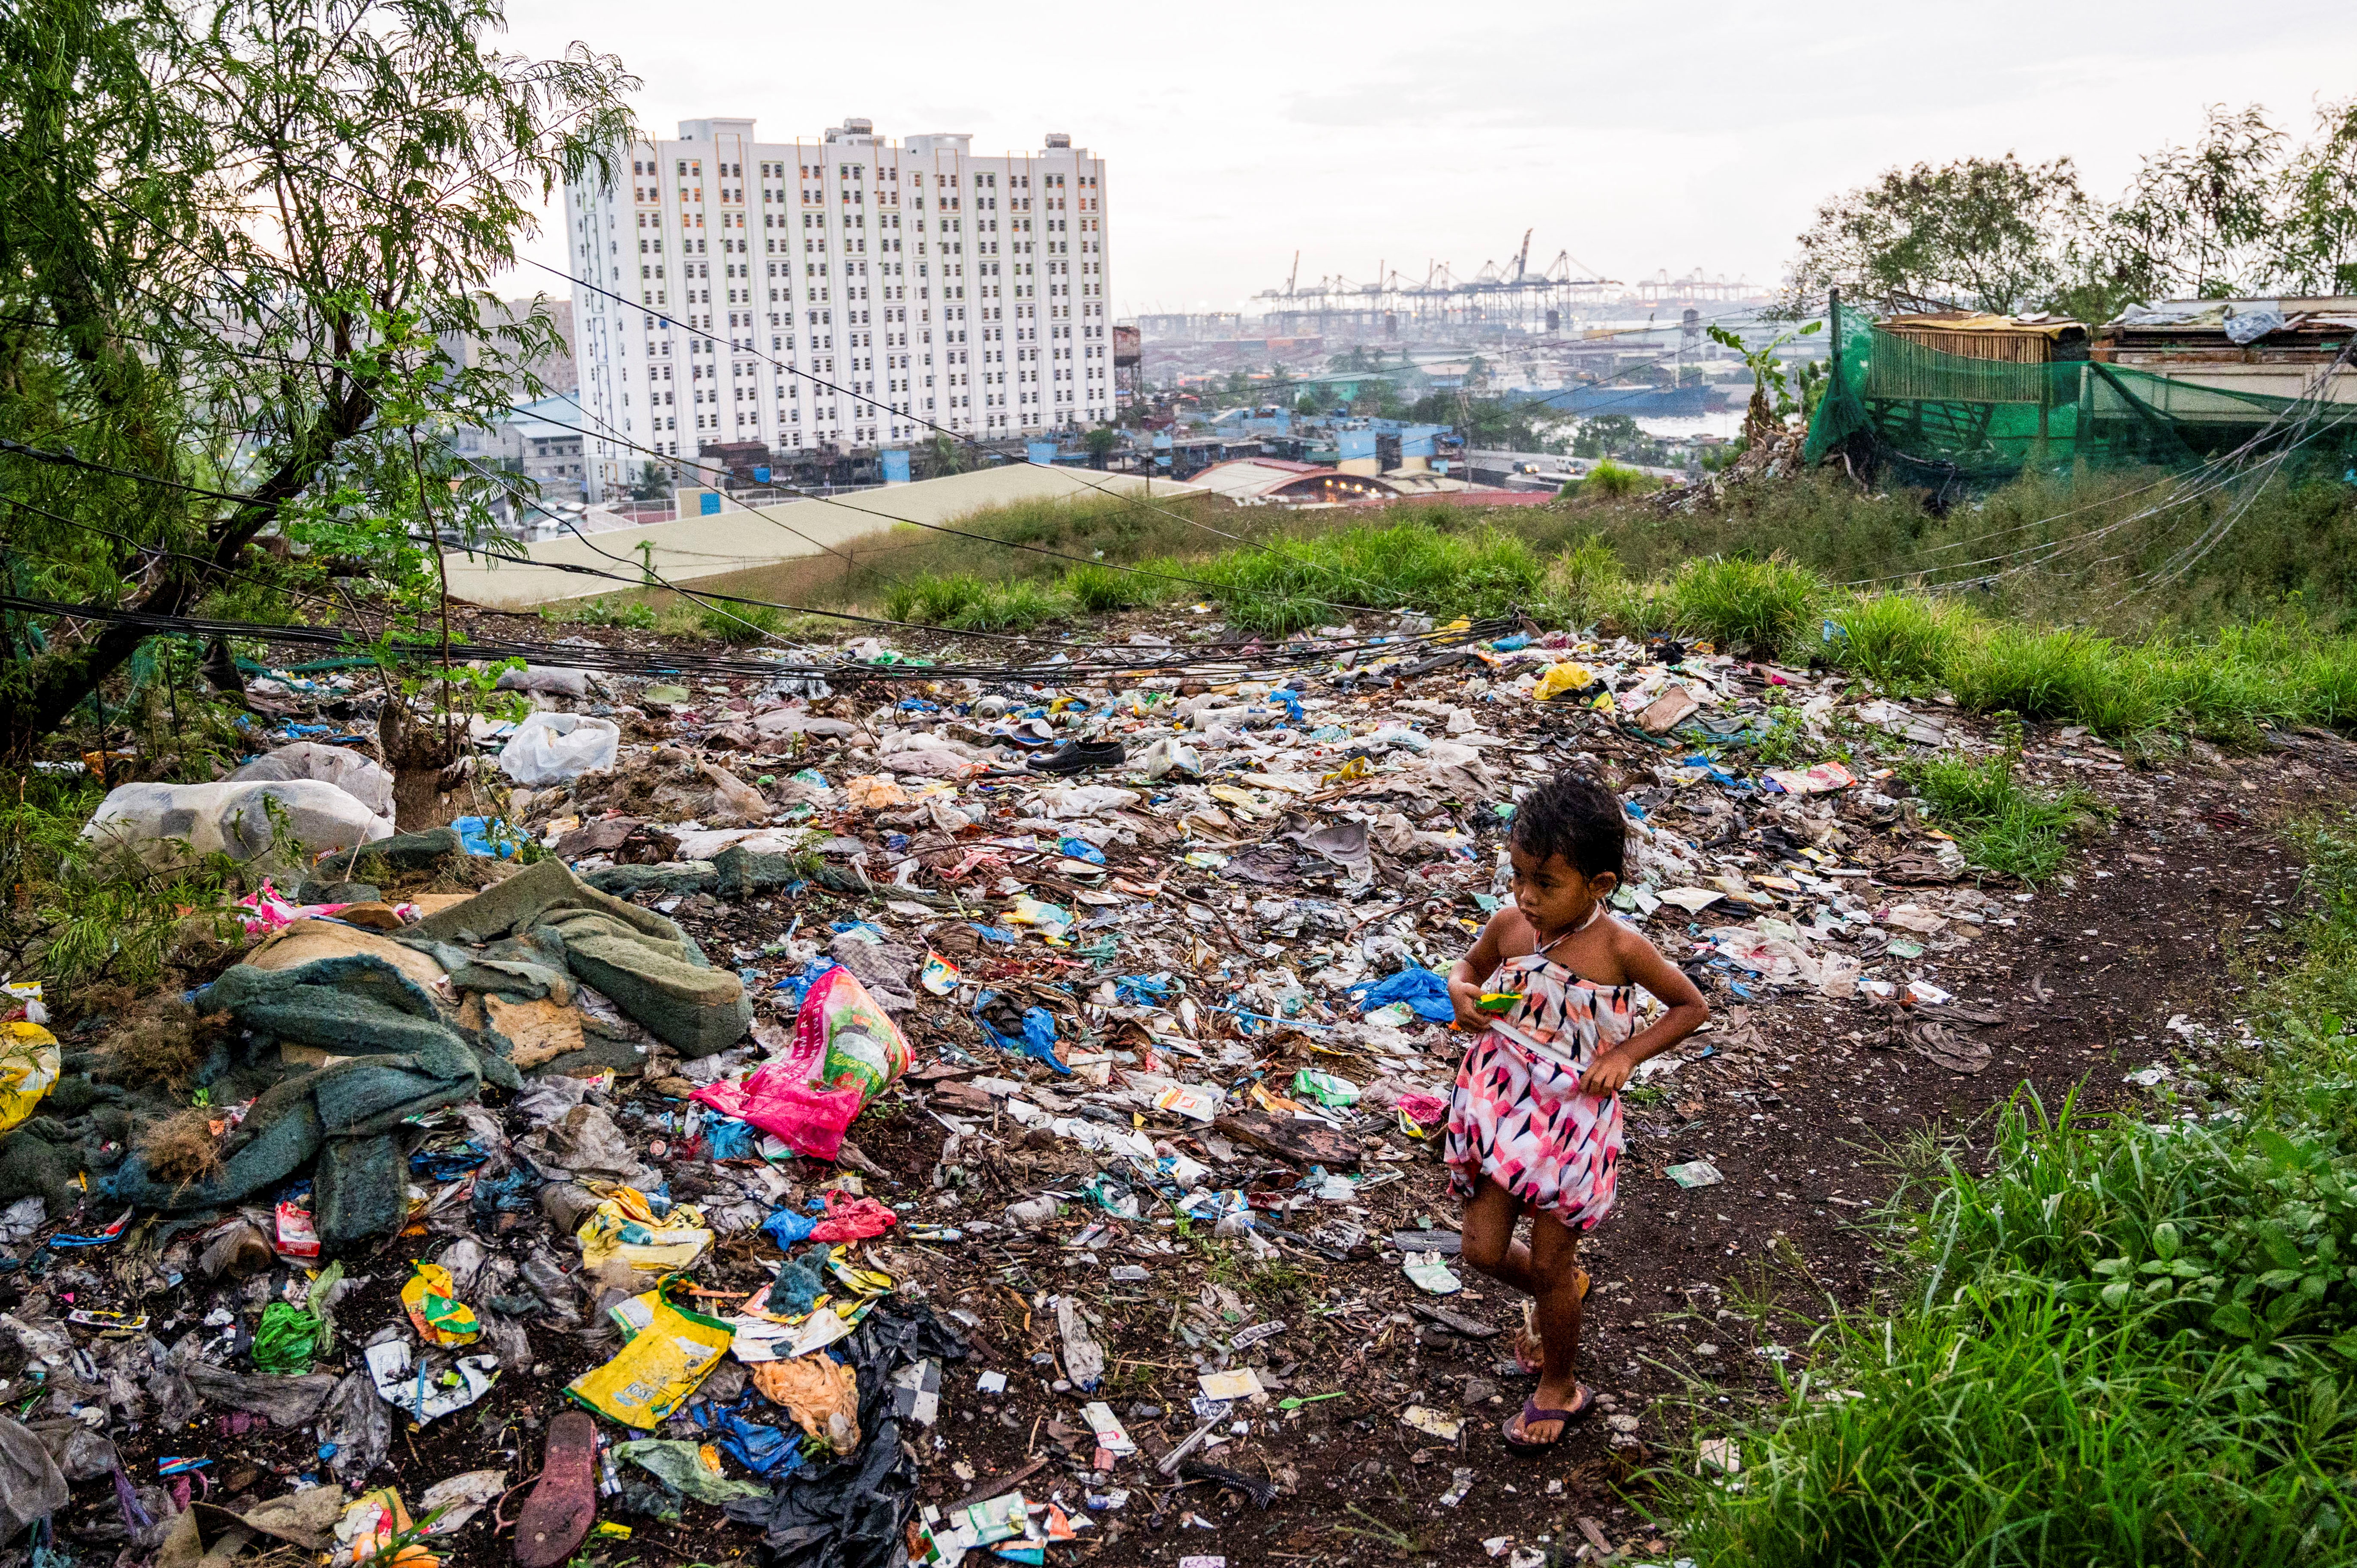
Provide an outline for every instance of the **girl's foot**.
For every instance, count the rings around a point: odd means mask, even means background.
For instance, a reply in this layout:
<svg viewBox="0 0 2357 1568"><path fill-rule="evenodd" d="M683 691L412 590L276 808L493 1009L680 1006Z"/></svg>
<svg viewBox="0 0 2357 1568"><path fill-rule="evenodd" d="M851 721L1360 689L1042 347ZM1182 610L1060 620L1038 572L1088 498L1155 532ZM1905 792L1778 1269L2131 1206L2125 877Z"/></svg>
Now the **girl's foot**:
<svg viewBox="0 0 2357 1568"><path fill-rule="evenodd" d="M1523 1305L1523 1322L1513 1339L1513 1352L1519 1369L1525 1375L1537 1376L1543 1369L1543 1347L1536 1328L1534 1303L1526 1299Z"/></svg>
<svg viewBox="0 0 2357 1568"><path fill-rule="evenodd" d="M1574 1423L1587 1414L1593 1406L1595 1395L1583 1385L1575 1385L1575 1396L1569 1408L1542 1407L1534 1397L1501 1425L1501 1435L1509 1449L1528 1454L1557 1445Z"/></svg>
<svg viewBox="0 0 2357 1568"><path fill-rule="evenodd" d="M1538 1376L1543 1370L1543 1344L1537 1328L1534 1302L1527 1299L1523 1303L1523 1323L1513 1340L1513 1353L1519 1369L1524 1375ZM1574 1283L1578 1299L1584 1301L1591 1281L1585 1270L1574 1270Z"/></svg>

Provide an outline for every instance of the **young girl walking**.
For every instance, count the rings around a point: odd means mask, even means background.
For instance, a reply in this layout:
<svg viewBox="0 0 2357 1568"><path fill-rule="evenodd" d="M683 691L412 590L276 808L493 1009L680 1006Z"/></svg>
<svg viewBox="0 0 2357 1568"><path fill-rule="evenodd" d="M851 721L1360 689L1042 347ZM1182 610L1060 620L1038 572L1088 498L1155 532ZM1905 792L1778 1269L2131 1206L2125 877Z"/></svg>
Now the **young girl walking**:
<svg viewBox="0 0 2357 1568"><path fill-rule="evenodd" d="M1553 1446L1594 1402L1574 1370L1588 1275L1576 1266L1577 1240L1611 1210L1623 1135L1619 1093L1639 1064L1668 1048L1706 1022L1708 1008L1695 985L1642 937L1605 912L1604 901L1625 876L1625 822L1618 798L1590 778L1565 772L1535 789L1517 809L1509 839L1514 903L1496 913L1448 980L1458 1023L1480 1035L1466 1054L1453 1093L1444 1150L1453 1192L1466 1200L1461 1256L1469 1266L1530 1295L1515 1352L1524 1370L1539 1374L1537 1391L1502 1427L1508 1446L1528 1452ZM1636 1029L1638 988L1663 1002L1668 1011L1643 1030ZM1534 1218L1529 1241L1513 1237L1524 1211Z"/></svg>

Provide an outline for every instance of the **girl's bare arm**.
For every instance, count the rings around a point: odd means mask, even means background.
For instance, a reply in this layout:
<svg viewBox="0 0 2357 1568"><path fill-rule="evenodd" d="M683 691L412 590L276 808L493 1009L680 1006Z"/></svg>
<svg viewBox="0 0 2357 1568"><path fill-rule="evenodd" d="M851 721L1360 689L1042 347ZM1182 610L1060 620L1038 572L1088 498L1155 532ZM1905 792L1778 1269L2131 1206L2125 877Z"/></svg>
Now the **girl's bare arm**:
<svg viewBox="0 0 2357 1568"><path fill-rule="evenodd" d="M1616 932L1616 944L1626 978L1663 1002L1668 1009L1661 1018L1613 1048L1599 1054L1582 1078L1582 1092L1598 1097L1617 1093L1627 1082L1637 1066L1670 1048L1708 1021L1709 1010L1702 994L1691 980L1642 937L1621 927Z"/></svg>

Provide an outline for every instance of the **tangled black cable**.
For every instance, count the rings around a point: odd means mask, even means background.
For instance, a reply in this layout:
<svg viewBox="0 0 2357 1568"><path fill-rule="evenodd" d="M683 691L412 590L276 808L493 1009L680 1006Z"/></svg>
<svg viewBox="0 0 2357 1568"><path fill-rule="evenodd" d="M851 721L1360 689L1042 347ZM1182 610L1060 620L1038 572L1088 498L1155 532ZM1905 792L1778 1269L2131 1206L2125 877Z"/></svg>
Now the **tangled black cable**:
<svg viewBox="0 0 2357 1568"><path fill-rule="evenodd" d="M695 673L764 678L918 680L960 679L1038 683L1113 676L1216 675L1226 681L1290 671L1354 653L1386 658L1405 653L1427 657L1506 636L1519 622L1503 618L1380 640L1286 643L1257 650L1248 642L1228 657L1166 645L1140 645L1135 658L1047 659L1004 666L805 661L502 639L471 641L453 650L472 660L522 659L530 663L596 669L610 673L642 675ZM379 644L335 627L282 626L160 614L97 605L76 605L0 594L0 609L139 627L156 634L246 638L296 646L371 650L385 658L438 660L438 644Z"/></svg>

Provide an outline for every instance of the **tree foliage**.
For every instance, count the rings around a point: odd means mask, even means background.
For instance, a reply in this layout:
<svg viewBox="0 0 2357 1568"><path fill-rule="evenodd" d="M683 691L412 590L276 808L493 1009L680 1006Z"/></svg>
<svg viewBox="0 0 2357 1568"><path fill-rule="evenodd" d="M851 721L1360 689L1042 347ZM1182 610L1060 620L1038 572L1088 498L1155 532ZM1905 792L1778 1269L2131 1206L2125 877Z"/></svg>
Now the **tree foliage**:
<svg viewBox="0 0 2357 1568"><path fill-rule="evenodd" d="M2357 99L2319 109L2312 136L2300 142L2272 124L2262 108L2211 109L2201 134L2187 145L2169 145L2146 156L2126 191L2110 202L2088 195L2071 159L2026 165L2013 154L1889 170L1876 181L1827 200L1800 240L1788 306L1820 309L1824 291L1836 285L1862 304L1889 311L1960 306L2010 314L2050 310L2100 321L2136 300L2357 291Z"/></svg>
<svg viewBox="0 0 2357 1568"><path fill-rule="evenodd" d="M177 616L202 609L348 620L327 569L368 577L391 632L437 598L433 537L487 532L494 481L457 460L444 437L544 392L528 366L561 345L544 305L512 318L489 294L556 182L608 175L630 132L619 63L576 46L560 59L530 60L487 47L503 17L487 0L32 0L0 11L0 507L11 583L34 596ZM0 677L0 747L21 752L128 659L147 633L89 621L16 618L7 627L15 656Z"/></svg>

